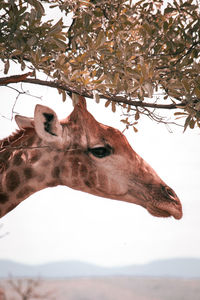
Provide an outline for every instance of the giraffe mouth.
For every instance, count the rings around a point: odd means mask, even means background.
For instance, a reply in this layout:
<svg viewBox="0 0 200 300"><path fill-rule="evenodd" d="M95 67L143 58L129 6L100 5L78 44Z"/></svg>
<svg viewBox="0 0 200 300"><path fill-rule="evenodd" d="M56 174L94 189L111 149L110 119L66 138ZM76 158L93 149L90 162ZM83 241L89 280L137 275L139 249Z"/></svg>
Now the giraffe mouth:
<svg viewBox="0 0 200 300"><path fill-rule="evenodd" d="M134 201L130 201L143 207L152 215L156 217L161 217L166 218L171 216L178 220L182 218L183 213L182 212L182 206L180 201L177 196L174 198L167 198L162 196L162 194L152 193L152 195L150 195L150 191L147 198L145 191L143 190L145 189L137 190L132 190L132 189L129 191L131 196L133 197Z"/></svg>
<svg viewBox="0 0 200 300"><path fill-rule="evenodd" d="M146 208L149 212L151 214L154 216L159 217L169 217L173 216L174 218L178 220L182 218L183 213L182 212L182 208L181 204L174 205L176 204L172 203L166 202L168 203L158 203L158 205L147 204Z"/></svg>

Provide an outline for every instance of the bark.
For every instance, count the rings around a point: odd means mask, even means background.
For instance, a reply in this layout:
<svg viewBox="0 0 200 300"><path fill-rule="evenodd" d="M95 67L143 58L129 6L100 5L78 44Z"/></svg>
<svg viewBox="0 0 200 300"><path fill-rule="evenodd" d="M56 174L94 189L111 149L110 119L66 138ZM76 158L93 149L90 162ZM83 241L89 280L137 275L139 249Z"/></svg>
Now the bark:
<svg viewBox="0 0 200 300"><path fill-rule="evenodd" d="M72 93L78 94L88 98L93 98L93 94L89 92L85 91L86 92L80 92L74 88L66 85L60 82L48 81L32 78L26 78L33 75L32 71L22 75L17 75L8 77L0 78L0 86L3 86L11 83L15 83L22 82L32 84L47 86L52 88L56 88L61 90L66 91L67 94L71 96ZM105 99L113 102L125 104L137 107L151 108L158 109L173 109L182 108L184 107L184 103L178 103L180 104L173 103L169 104L149 103L143 101L139 101L129 100L124 96L116 96L104 95L100 94L99 96L101 99Z"/></svg>

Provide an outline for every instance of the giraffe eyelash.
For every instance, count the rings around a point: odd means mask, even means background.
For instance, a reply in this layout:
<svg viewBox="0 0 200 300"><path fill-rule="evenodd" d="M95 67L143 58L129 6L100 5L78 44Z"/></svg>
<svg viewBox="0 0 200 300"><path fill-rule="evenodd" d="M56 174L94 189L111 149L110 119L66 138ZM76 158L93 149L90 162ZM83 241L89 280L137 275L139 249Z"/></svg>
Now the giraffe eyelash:
<svg viewBox="0 0 200 300"><path fill-rule="evenodd" d="M96 147L92 148L88 148L88 151L94 156L98 158L103 158L108 156L112 154L113 152L113 150L111 146L109 145L104 146Z"/></svg>

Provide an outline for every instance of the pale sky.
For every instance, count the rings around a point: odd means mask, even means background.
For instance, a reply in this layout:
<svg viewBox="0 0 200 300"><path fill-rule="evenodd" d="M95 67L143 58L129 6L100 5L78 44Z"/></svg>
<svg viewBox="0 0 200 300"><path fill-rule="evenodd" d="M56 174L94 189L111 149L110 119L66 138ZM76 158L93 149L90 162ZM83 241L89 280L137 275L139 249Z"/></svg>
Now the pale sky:
<svg viewBox="0 0 200 300"><path fill-rule="evenodd" d="M135 133L131 129L125 133L134 150L144 158L167 184L173 188L181 200L184 214L182 219L178 221L171 218L166 219L153 217L142 207L132 204L101 198L64 187L49 188L33 195L24 201L15 209L0 220L3 226L0 230L0 236L7 232L9 233L0 240L0 259L9 259L20 262L33 264L53 261L70 260L79 260L93 263L104 266L110 266L143 263L159 259L177 257L200 257L200 199L199 195L200 185L200 154L199 132L190 130L183 134L181 129L173 127L174 133L169 133L164 125L160 125L145 119L138 125L139 132ZM53 108L61 119L67 116L72 110L71 99L63 103L56 90L44 87L35 87L31 88L33 94L43 97L43 101L23 95L18 99L14 111L23 115L33 117L34 108L37 103L43 104ZM1 138L9 135L17 128L15 122L5 119L12 117L12 109L16 94L11 90L1 87L0 118ZM120 121L120 111L113 114L109 108L104 109L104 102L97 104L91 98L87 102L89 110L99 122L124 130L124 126ZM30 89L30 86L23 84L24 89Z"/></svg>

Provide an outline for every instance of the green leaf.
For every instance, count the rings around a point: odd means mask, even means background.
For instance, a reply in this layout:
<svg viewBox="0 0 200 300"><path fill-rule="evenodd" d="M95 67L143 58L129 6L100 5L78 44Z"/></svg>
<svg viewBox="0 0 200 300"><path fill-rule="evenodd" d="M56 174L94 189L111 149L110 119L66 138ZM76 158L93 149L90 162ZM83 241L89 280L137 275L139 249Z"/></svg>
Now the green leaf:
<svg viewBox="0 0 200 300"><path fill-rule="evenodd" d="M67 45L62 41L58 39L55 38L53 39L56 44L60 49L61 50L65 50L67 47Z"/></svg>
<svg viewBox="0 0 200 300"><path fill-rule="evenodd" d="M195 125L195 122L192 118L189 123L190 128L193 129Z"/></svg>
<svg viewBox="0 0 200 300"><path fill-rule="evenodd" d="M27 43L29 47L33 46L36 42L37 40L36 36L33 36L29 39L28 39Z"/></svg>
<svg viewBox="0 0 200 300"><path fill-rule="evenodd" d="M174 10L175 12L175 9L171 7L167 7L164 11L164 14L168 14L173 12Z"/></svg>
<svg viewBox="0 0 200 300"><path fill-rule="evenodd" d="M139 111L137 111L135 115L135 120L138 120L140 117Z"/></svg>
<svg viewBox="0 0 200 300"><path fill-rule="evenodd" d="M182 83L184 87L188 94L190 91L190 86L188 82L188 80L184 79L183 78Z"/></svg>
<svg viewBox="0 0 200 300"><path fill-rule="evenodd" d="M103 45L106 39L105 34L103 31L100 31L97 38L95 46L97 48Z"/></svg>
<svg viewBox="0 0 200 300"><path fill-rule="evenodd" d="M4 74L7 74L10 66L10 63L8 59L4 65Z"/></svg>
<svg viewBox="0 0 200 300"><path fill-rule="evenodd" d="M112 111L115 112L116 112L116 104L113 100L112 102Z"/></svg>
<svg viewBox="0 0 200 300"><path fill-rule="evenodd" d="M58 33L62 30L62 18L48 31L48 35L54 35Z"/></svg>
<svg viewBox="0 0 200 300"><path fill-rule="evenodd" d="M190 122L191 118L190 114L186 119L184 126L184 131L183 131L184 133L187 128Z"/></svg>
<svg viewBox="0 0 200 300"><path fill-rule="evenodd" d="M189 115L187 113L181 112L175 112L174 115Z"/></svg>
<svg viewBox="0 0 200 300"><path fill-rule="evenodd" d="M42 6L41 1L35 0L27 0L27 1L30 5L34 6L37 12L38 18L39 18L43 17L41 16L44 15L45 11L43 5Z"/></svg>
<svg viewBox="0 0 200 300"><path fill-rule="evenodd" d="M132 126L133 129L136 134L138 131L138 129L134 126Z"/></svg>
<svg viewBox="0 0 200 300"><path fill-rule="evenodd" d="M105 104L105 107L108 107L110 105L111 101L112 100L107 100Z"/></svg>
<svg viewBox="0 0 200 300"><path fill-rule="evenodd" d="M89 25L90 17L88 14L85 14L83 18L84 20L84 24L86 29L87 29Z"/></svg>
<svg viewBox="0 0 200 300"><path fill-rule="evenodd" d="M100 97L98 93L96 93L98 92L94 93L94 97L97 104L98 103L100 102Z"/></svg>
<svg viewBox="0 0 200 300"><path fill-rule="evenodd" d="M26 65L24 61L22 61L21 64L21 70L23 71L26 67Z"/></svg>
<svg viewBox="0 0 200 300"><path fill-rule="evenodd" d="M64 91L62 91L62 101L65 102L66 100L66 92Z"/></svg>
<svg viewBox="0 0 200 300"><path fill-rule="evenodd" d="M163 25L164 32L165 31L167 31L169 25L167 21L165 21Z"/></svg>
<svg viewBox="0 0 200 300"><path fill-rule="evenodd" d="M197 97L200 99L200 90L197 86L194 91Z"/></svg>

